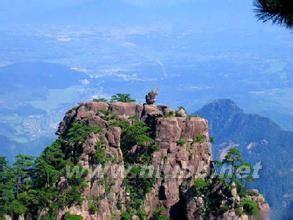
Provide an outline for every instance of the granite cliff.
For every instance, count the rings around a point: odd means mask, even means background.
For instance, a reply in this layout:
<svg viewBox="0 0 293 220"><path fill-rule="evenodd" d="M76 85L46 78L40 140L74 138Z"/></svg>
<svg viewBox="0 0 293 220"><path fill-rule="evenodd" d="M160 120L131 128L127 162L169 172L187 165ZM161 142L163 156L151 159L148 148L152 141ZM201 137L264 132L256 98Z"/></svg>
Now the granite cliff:
<svg viewBox="0 0 293 220"><path fill-rule="evenodd" d="M263 196L254 190L245 190L233 181L228 184L216 174L215 164L212 160L211 149L212 140L209 136L207 120L200 117L189 117L181 106L176 112L167 106L154 104L157 92L153 92L146 96L147 103L142 105L133 102L124 94L117 94L112 101L100 100L82 103L68 111L60 124L57 132L58 138L52 145L47 147L39 157L34 159L28 156L19 156L10 170L4 159L0 161L2 165L0 184L4 188L0 190L5 196L0 202L0 215L8 219L30 219L85 220L132 219L189 219L249 219L268 219L269 207Z"/></svg>
<svg viewBox="0 0 293 220"><path fill-rule="evenodd" d="M148 104L141 105L135 103L115 102L111 103L103 102L90 102L83 103L67 112L57 132L60 138L65 139L74 124L79 123L101 128L97 133L92 133L86 137L82 143L75 143L71 146L64 146L70 158L75 155L76 161L82 168L91 171L85 175L86 185L82 193L83 201L80 205L73 204L72 206L59 210L58 219L62 219L65 213L83 216L83 219L142 218L155 219L159 216L174 219L203 219L201 210L205 207L205 195L196 195L196 187L193 182L198 179L210 179L211 194L219 200L213 205L220 205L208 214L208 218L231 219L245 218L245 215L237 216L234 209L241 198L223 186L214 174L211 152L211 145L208 130L208 121L199 117L188 117L183 108L176 112L167 106ZM251 196L263 211L262 216L267 215L268 207L263 198L257 194ZM94 159L97 155L107 159L102 161L102 165L110 165L103 177L99 179L99 174L104 171L98 158ZM70 187L65 176L57 183L66 187ZM137 139L129 133L132 128L139 135L144 136ZM150 172L147 178L139 176L136 169L141 172ZM136 127L140 122L144 127L145 134L139 133L140 126ZM140 170L138 166L147 166L146 170ZM93 202L96 209L93 209Z"/></svg>

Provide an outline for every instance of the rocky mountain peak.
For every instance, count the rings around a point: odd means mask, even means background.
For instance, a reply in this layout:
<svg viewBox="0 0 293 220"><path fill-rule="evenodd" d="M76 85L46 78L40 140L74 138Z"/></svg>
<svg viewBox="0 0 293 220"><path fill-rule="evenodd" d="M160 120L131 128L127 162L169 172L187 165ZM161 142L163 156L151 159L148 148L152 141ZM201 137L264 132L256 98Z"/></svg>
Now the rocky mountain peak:
<svg viewBox="0 0 293 220"><path fill-rule="evenodd" d="M225 115L229 116L243 113L243 111L233 100L229 99L218 99L204 106L201 110L201 111L205 111L207 108L211 114L214 114L216 111L218 115Z"/></svg>
<svg viewBox="0 0 293 220"><path fill-rule="evenodd" d="M183 107L176 110L164 105L155 105L157 91L152 91L146 97L146 104L135 103L128 94L115 94L110 101L102 99L82 103L68 111L60 124L57 133L58 137L52 145L48 146L38 158L20 155L11 170L4 159L0 159L5 171L1 171L2 179L2 186L6 177L17 176L9 182L9 189L3 192L12 197L5 198L5 204L12 204L1 209L0 217L7 219L49 219L66 220L155 219L240 219L248 216L263 217L268 213L269 207L262 196L254 191L249 191L243 184L248 182L238 177L236 172L223 178L218 175L215 168L216 164L212 161L208 122L204 118L187 115ZM226 161L236 161L238 166L243 163L240 154L237 149L233 149ZM13 196L15 188L18 192Z"/></svg>
<svg viewBox="0 0 293 220"><path fill-rule="evenodd" d="M205 198L197 197L193 194L194 182L198 179L209 179L215 193L223 199L220 189L224 190L223 186L218 184L217 180L213 177L214 173L211 155L211 145L208 130L208 120L198 117L189 117L182 107L177 111L163 105L146 104L141 105L133 102L95 102L80 103L80 105L68 111L59 126L57 133L64 140L72 139L72 133L83 133L79 129L89 130L80 142L70 143L66 142L62 149L70 157L74 157L77 164L90 172L85 177L87 185L82 194L84 201L78 205L74 204L59 211L58 220L68 212L72 214L79 215L86 219L109 219L113 217L127 219L127 215L137 218L155 219L154 216L162 215L174 219L199 219L201 206L199 200L205 201ZM223 209L219 214L224 218L229 219L223 216L236 216L235 212ZM104 165L110 166L102 178L96 174L104 173ZM63 177L58 184L67 186L66 177ZM142 173L151 172L148 178L137 176ZM92 209L94 199L95 208L98 212ZM216 213L210 213L211 217ZM227 101L229 105L234 104Z"/></svg>
<svg viewBox="0 0 293 220"><path fill-rule="evenodd" d="M177 112L166 106L160 105L146 104L142 105L134 103L116 102L111 103L101 102L89 102L80 104L79 106L68 111L60 124L57 134L61 137L66 139L72 128L77 123L81 123L93 127L98 127L102 130L95 134L91 134L85 138L79 150L78 162L83 168L95 170L97 166L96 162L91 158L98 153L96 147L101 141L104 146L104 152L114 158L110 165L117 165L121 167L122 172L122 176L116 179L112 175L108 176L109 182L113 181L113 185L109 186L99 183L95 176L90 176L86 177L91 183L85 191L84 195L86 198L95 197L101 197L107 187L110 187L109 191L111 192L107 197L102 199L99 208L103 216L99 214L93 215L88 211L88 204L84 203L80 208L74 207L68 208L71 213L79 214L88 219L103 218L105 215L108 219L113 212L121 214L117 202L122 202L122 208L129 206L128 201L128 187L124 185L127 178L125 173L128 166L140 164L141 165L150 166L160 172L158 177L152 181L152 185L144 194L142 209L149 217L153 214L159 206L163 206L166 213L174 213L173 209L180 200L180 186L184 181L188 179L192 180L200 177L204 178L208 175L211 161L211 146L209 141L208 128L208 124L205 119L197 117L187 117L181 110ZM136 123L141 123L147 128L145 136L153 144L144 146L139 141L125 140L127 129L132 129L132 125L142 129ZM144 157L149 157L149 161L143 161L139 159L144 154L150 154ZM172 177L175 171L179 173L176 175L187 175L184 177ZM201 137L201 141L195 141L195 137ZM67 209L59 213L62 216ZM125 142L130 143L130 146L125 146ZM152 148L155 146L156 150L145 149Z"/></svg>

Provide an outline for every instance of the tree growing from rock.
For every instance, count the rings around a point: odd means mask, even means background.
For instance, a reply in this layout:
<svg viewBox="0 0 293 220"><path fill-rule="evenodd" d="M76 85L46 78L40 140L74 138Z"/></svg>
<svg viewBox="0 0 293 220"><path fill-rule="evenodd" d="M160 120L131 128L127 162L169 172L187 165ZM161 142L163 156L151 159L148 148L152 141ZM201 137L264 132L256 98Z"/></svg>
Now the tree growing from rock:
<svg viewBox="0 0 293 220"><path fill-rule="evenodd" d="M239 191L242 191L246 189L251 181L253 180L252 171L253 173L252 165L249 163L243 160L241 153L236 147L232 147L225 156L223 160L222 161L218 161L218 165L219 165L223 168L228 168L230 172L228 174L224 173L220 173L220 177L230 186L234 183L236 184Z"/></svg>
<svg viewBox="0 0 293 220"><path fill-rule="evenodd" d="M135 100L131 98L130 94L125 94L119 93L117 94L112 96L110 101L113 102L126 102L124 103L131 102L135 102Z"/></svg>

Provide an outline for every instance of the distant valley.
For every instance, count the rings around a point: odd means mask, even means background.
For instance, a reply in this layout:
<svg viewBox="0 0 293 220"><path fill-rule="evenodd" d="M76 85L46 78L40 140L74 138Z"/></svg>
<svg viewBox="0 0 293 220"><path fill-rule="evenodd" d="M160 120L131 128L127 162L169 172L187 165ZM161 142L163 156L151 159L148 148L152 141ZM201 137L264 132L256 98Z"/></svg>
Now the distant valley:
<svg viewBox="0 0 293 220"><path fill-rule="evenodd" d="M6 156L11 160L17 154L22 153L38 155L40 151L54 139L54 131L66 108L72 106L74 102L77 102L83 98L84 90L83 80L87 80L88 76L82 73L70 69L63 65L40 62L29 62L25 63L19 63L10 65L0 68L0 84L1 88L0 95L0 128L1 150L1 154Z"/></svg>

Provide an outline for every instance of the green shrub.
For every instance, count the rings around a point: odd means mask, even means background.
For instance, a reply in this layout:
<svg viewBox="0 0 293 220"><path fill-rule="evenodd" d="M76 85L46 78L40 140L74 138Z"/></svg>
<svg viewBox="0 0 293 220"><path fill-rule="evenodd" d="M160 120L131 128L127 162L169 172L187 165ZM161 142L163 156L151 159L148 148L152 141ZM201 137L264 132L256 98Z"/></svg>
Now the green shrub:
<svg viewBox="0 0 293 220"><path fill-rule="evenodd" d="M129 209L130 208L134 210L140 210L140 209L143 204L144 199L146 194L151 190L155 182L155 177L149 178L140 176L142 170L142 166L138 165L134 165L130 170L125 180L126 185L126 189L130 194L130 196L131 200Z"/></svg>
<svg viewBox="0 0 293 220"><path fill-rule="evenodd" d="M16 200L15 200L11 202L10 206L11 208L10 207L11 212L17 215L21 215L25 214L25 213L27 209L20 201Z"/></svg>
<svg viewBox="0 0 293 220"><path fill-rule="evenodd" d="M135 100L130 97L130 94L125 94L119 93L117 94L112 96L110 101L113 102L135 102Z"/></svg>
<svg viewBox="0 0 293 220"><path fill-rule="evenodd" d="M99 201L92 199L94 200L89 200L89 213L93 215L94 214L99 212Z"/></svg>
<svg viewBox="0 0 293 220"><path fill-rule="evenodd" d="M129 126L130 126L129 122L125 120L119 120L114 117L116 116L113 116L113 118L108 119L109 123L109 126L112 127L119 127L123 130L124 130Z"/></svg>
<svg viewBox="0 0 293 220"><path fill-rule="evenodd" d="M104 165L108 163L113 161L114 159L111 155L106 153L105 151L105 147L102 143L98 142L100 143L97 143L96 147L95 162L98 164Z"/></svg>
<svg viewBox="0 0 293 220"><path fill-rule="evenodd" d="M121 141L122 148L126 148L126 149L135 145L145 146L150 144L154 142L154 141L148 134L150 130L150 129L144 122L140 121L134 121L133 124L127 126L121 129L123 130Z"/></svg>
<svg viewBox="0 0 293 220"><path fill-rule="evenodd" d="M240 203L243 208L245 214L252 216L252 215L256 215L259 209L257 203L254 201L248 198L244 198L241 202L242 203Z"/></svg>
<svg viewBox="0 0 293 220"><path fill-rule="evenodd" d="M84 123L78 122L73 122L71 126L67 132L64 138L64 140L70 143L76 144L80 144L84 142L87 137L92 133L97 133L101 132L101 128L96 126L91 126Z"/></svg>
<svg viewBox="0 0 293 220"><path fill-rule="evenodd" d="M241 216L243 213L243 207L237 207L235 210L235 212L237 216Z"/></svg>
<svg viewBox="0 0 293 220"><path fill-rule="evenodd" d="M184 138L180 138L177 142L177 144L183 146L185 143L186 145L186 140Z"/></svg>
<svg viewBox="0 0 293 220"><path fill-rule="evenodd" d="M166 211L166 209L162 207L159 208L154 211L153 217L152 215L152 220L168 220L169 218L162 213Z"/></svg>
<svg viewBox="0 0 293 220"><path fill-rule="evenodd" d="M202 143L206 141L206 136L202 134L198 134L194 139L194 142L198 143Z"/></svg>
<svg viewBox="0 0 293 220"><path fill-rule="evenodd" d="M108 100L104 98L96 98L98 99L93 99L93 102L108 102Z"/></svg>
<svg viewBox="0 0 293 220"><path fill-rule="evenodd" d="M66 214L65 212L64 219L65 220L83 220L82 216L78 215L73 215L67 212Z"/></svg>
<svg viewBox="0 0 293 220"><path fill-rule="evenodd" d="M196 189L196 196L198 196L202 194L205 194L208 189L210 185L210 182L208 180L200 178L199 178L194 181L194 185Z"/></svg>
<svg viewBox="0 0 293 220"><path fill-rule="evenodd" d="M126 123L122 121L116 121L115 124L119 124L122 130L121 139L121 147L124 157L125 162L130 164L135 163L146 164L150 162L152 153L159 149L158 148L156 144L155 146L155 142L150 133L150 129L144 122L136 120L133 120L132 123ZM134 145L138 145L140 148L136 153L135 155L129 155L128 152Z"/></svg>
<svg viewBox="0 0 293 220"><path fill-rule="evenodd" d="M124 220L131 220L133 215L132 213L128 212L123 212L121 215L121 219Z"/></svg>

